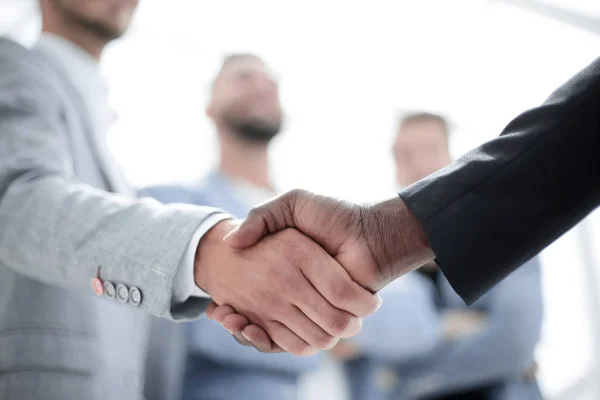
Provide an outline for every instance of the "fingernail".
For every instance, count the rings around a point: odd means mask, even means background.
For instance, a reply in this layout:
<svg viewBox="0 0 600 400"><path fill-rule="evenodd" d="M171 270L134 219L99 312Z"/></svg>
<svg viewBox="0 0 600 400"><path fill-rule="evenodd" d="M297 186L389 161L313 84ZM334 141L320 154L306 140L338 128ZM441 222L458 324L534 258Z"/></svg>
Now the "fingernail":
<svg viewBox="0 0 600 400"><path fill-rule="evenodd" d="M239 229L239 225L238 225L227 234L225 235L223 239L224 241L228 240L228 238L232 237Z"/></svg>
<svg viewBox="0 0 600 400"><path fill-rule="evenodd" d="M248 336L243 332L241 333L244 338L249 342L252 342Z"/></svg>
<svg viewBox="0 0 600 400"><path fill-rule="evenodd" d="M222 326L226 331L232 335L234 334L234 333L222 324Z"/></svg>
<svg viewBox="0 0 600 400"><path fill-rule="evenodd" d="M375 311L377 311L382 305L383 301L382 297L378 295L378 300L377 305Z"/></svg>

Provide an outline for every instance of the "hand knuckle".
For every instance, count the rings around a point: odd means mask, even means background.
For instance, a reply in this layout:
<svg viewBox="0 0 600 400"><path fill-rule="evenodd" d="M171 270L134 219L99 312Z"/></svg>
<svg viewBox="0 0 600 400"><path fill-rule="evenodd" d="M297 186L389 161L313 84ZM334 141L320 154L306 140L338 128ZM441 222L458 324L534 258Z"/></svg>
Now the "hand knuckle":
<svg viewBox="0 0 600 400"><path fill-rule="evenodd" d="M298 356L304 356L311 348L311 346L306 343L299 340L292 343L294 344L289 345L289 347L288 351L292 354Z"/></svg>
<svg viewBox="0 0 600 400"><path fill-rule="evenodd" d="M284 249L284 253L286 258L293 266L298 267L302 267L306 265L310 262L310 255L308 251L305 247L294 241L289 241Z"/></svg>
<svg viewBox="0 0 600 400"><path fill-rule="evenodd" d="M351 313L359 317L365 317L370 315L374 313L378 309L378 305L377 296L365 292L364 296L363 294L357 293L353 305L352 310L348 309Z"/></svg>
<svg viewBox="0 0 600 400"><path fill-rule="evenodd" d="M322 350L328 348L336 341L335 337L327 333L328 332L321 331L310 341L313 345L315 347Z"/></svg>
<svg viewBox="0 0 600 400"><path fill-rule="evenodd" d="M338 304L346 304L352 297L352 290L349 283L341 281L335 283L332 288L332 292L333 300Z"/></svg>
<svg viewBox="0 0 600 400"><path fill-rule="evenodd" d="M365 301L365 304L368 304L368 308L364 316L367 316L374 313L379 308L379 304L378 295L371 295L371 296L369 301Z"/></svg>
<svg viewBox="0 0 600 400"><path fill-rule="evenodd" d="M349 337L357 335L361 330L362 328L363 323L363 319L360 317L353 317L350 327L345 333L345 337Z"/></svg>
<svg viewBox="0 0 600 400"><path fill-rule="evenodd" d="M281 306L281 301L280 296L273 292L269 290L265 290L258 296L259 302L258 307L270 315L273 315L278 312Z"/></svg>
<svg viewBox="0 0 600 400"><path fill-rule="evenodd" d="M319 350L314 348L309 348L303 355L304 357L308 357L315 356L317 353L318 355Z"/></svg>
<svg viewBox="0 0 600 400"><path fill-rule="evenodd" d="M255 206L257 207L254 207L248 212L247 219L253 218L257 218L255 217L260 216L261 211L259 206Z"/></svg>
<svg viewBox="0 0 600 400"><path fill-rule="evenodd" d="M314 355L320 350L318 349L313 347L306 343L301 343L303 344L299 344L297 349L298 351L297 355L300 356L305 357Z"/></svg>
<svg viewBox="0 0 600 400"><path fill-rule="evenodd" d="M337 342L337 338L331 335L326 335L322 340L320 344L319 348L323 350L328 350L334 347Z"/></svg>
<svg viewBox="0 0 600 400"><path fill-rule="evenodd" d="M299 281L299 275L296 273L286 273L281 276L274 285L273 288L274 293L271 295L280 306L286 306L293 302L292 298L293 299L298 299L302 297L301 286L301 281ZM285 310L289 312L291 310Z"/></svg>
<svg viewBox="0 0 600 400"><path fill-rule="evenodd" d="M330 320L329 332L335 336L339 336L343 334L353 322L353 318L350 314L344 313L337 313Z"/></svg>
<svg viewBox="0 0 600 400"><path fill-rule="evenodd" d="M309 195L309 193L307 190L298 188L296 189L294 189L289 192L288 191L288 196L295 199L301 198L305 197Z"/></svg>

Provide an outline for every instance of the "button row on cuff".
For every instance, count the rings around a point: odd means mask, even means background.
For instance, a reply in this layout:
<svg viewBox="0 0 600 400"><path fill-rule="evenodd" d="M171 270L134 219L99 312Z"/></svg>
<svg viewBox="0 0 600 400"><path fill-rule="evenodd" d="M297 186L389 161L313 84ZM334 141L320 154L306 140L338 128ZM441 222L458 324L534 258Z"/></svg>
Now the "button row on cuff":
<svg viewBox="0 0 600 400"><path fill-rule="evenodd" d="M116 300L123 305L128 303L136 307L140 305L142 298L140 290L136 287L127 288L127 286L123 284L119 284L115 287L113 283L109 281L105 281L101 283L99 279L95 277L93 284L94 292L99 295L103 295L110 299Z"/></svg>

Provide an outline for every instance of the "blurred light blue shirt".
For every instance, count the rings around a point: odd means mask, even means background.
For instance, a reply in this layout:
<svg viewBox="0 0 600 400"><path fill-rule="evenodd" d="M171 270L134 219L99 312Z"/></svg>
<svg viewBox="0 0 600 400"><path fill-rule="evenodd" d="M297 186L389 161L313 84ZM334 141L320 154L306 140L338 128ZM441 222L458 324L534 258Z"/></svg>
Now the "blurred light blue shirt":
<svg viewBox="0 0 600 400"><path fill-rule="evenodd" d="M249 400L296 400L297 382L302 374L316 369L320 362L320 356L308 357L298 357L288 354L263 354L252 348L241 346L218 324L213 321L202 319L188 324L189 350L183 391L185 400L200 399L223 400L242 398ZM245 218L252 206L276 195L242 181L233 179L215 170L202 183L187 185L167 185L148 188L140 192L140 196L151 196L164 203L184 203L219 207L226 210L237 218Z"/></svg>

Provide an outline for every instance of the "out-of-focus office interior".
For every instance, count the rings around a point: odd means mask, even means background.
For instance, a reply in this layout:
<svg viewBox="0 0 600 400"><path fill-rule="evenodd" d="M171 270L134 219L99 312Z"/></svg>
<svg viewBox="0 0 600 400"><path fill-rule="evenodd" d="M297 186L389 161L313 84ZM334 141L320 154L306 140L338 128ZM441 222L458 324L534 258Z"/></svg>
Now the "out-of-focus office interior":
<svg viewBox="0 0 600 400"><path fill-rule="evenodd" d="M103 74L110 87L110 101L119 118L109 134L110 146L130 181L138 188L156 184L197 180L211 170L217 156L214 130L204 111L213 78L225 54L248 52L261 56L277 74L285 116L283 132L273 144L270 154L274 181L279 191L300 188L364 203L388 198L397 191L391 148L398 119L411 111L424 110L448 117L451 127L450 141L453 158L499 134L507 123L522 111L540 104L553 90L600 55L600 3L594 0L520 0L320 1L230 0L207 2L193 0L141 1L132 26L124 38L110 45L102 61ZM544 312L542 337L536 349L537 378L544 395L549 400L591 400L600 398L600 246L600 220L596 212L541 254ZM41 26L36 0L0 0L0 33L28 46L35 43ZM334 373L318 381L318 399L344 399L343 395L332 382L341 377Z"/></svg>

